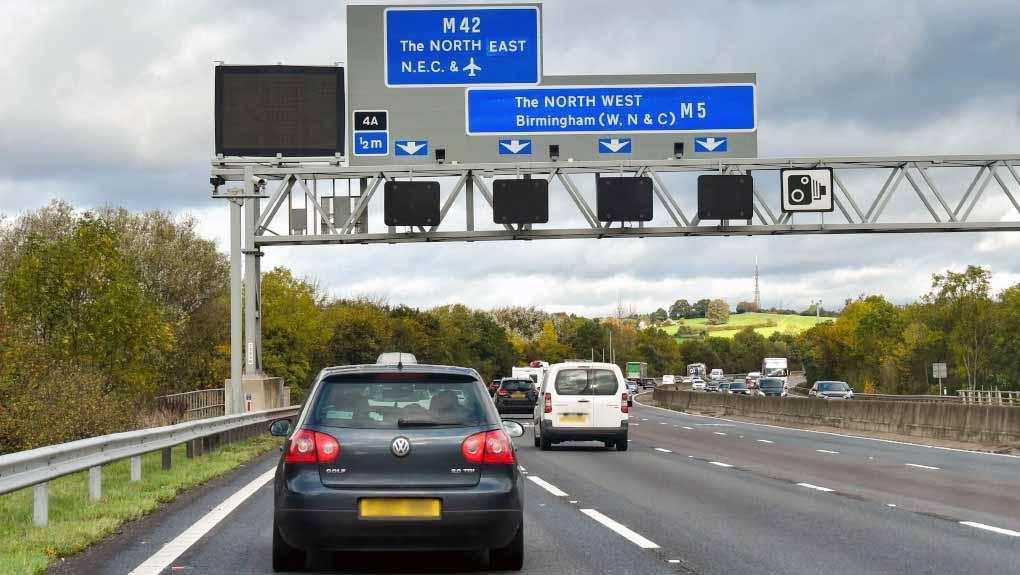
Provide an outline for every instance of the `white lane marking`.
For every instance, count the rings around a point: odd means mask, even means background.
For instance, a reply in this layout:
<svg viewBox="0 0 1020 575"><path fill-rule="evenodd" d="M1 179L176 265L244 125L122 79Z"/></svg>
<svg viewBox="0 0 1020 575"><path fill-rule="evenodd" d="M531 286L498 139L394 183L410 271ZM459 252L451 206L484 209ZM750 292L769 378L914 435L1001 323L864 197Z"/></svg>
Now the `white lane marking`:
<svg viewBox="0 0 1020 575"><path fill-rule="evenodd" d="M909 463L904 464L907 466L928 470L939 470L942 469L938 467L919 464Z"/></svg>
<svg viewBox="0 0 1020 575"><path fill-rule="evenodd" d="M831 436L886 443L955 452L1003 457L1005 458L1020 459L1020 455L978 451L940 446L927 445L917 443L853 435L817 430L811 430L760 423L734 420L707 415L682 412L641 403L642 407L663 411L676 416L686 416L713 419L735 423L769 428L786 431L819 434ZM696 424L700 426L709 424Z"/></svg>
<svg viewBox="0 0 1020 575"><path fill-rule="evenodd" d="M836 451L821 449L816 449L815 451L820 453L835 454L840 454L840 452Z"/></svg>
<svg viewBox="0 0 1020 575"><path fill-rule="evenodd" d="M641 421L648 421L648 418L641 418Z"/></svg>
<svg viewBox="0 0 1020 575"><path fill-rule="evenodd" d="M763 443L769 444L773 444L774 442L770 440L760 439L759 439L756 441Z"/></svg>
<svg viewBox="0 0 1020 575"><path fill-rule="evenodd" d="M891 508L895 508L898 506L895 504L891 503L887 503L886 506Z"/></svg>
<svg viewBox="0 0 1020 575"><path fill-rule="evenodd" d="M832 489L807 483L799 483L796 485L811 489L824 492L833 492L834 490Z"/></svg>
<svg viewBox="0 0 1020 575"><path fill-rule="evenodd" d="M608 517L594 509L581 509L581 512L605 526L641 548L646 549L656 549L660 546L623 525Z"/></svg>
<svg viewBox="0 0 1020 575"><path fill-rule="evenodd" d="M277 467L273 466L219 504L171 541L165 544L162 548L132 571L128 575L159 575L186 551L246 500L274 478Z"/></svg>
<svg viewBox="0 0 1020 575"><path fill-rule="evenodd" d="M668 425L668 423L666 422L660 422L661 425Z"/></svg>
<svg viewBox="0 0 1020 575"><path fill-rule="evenodd" d="M637 423L633 423L630 425L634 426L638 426L641 424Z"/></svg>
<svg viewBox="0 0 1020 575"><path fill-rule="evenodd" d="M524 466L520 465L518 466L519 470L523 472L527 471L527 470Z"/></svg>
<svg viewBox="0 0 1020 575"><path fill-rule="evenodd" d="M672 451L671 450L657 447L653 448L657 451L665 453L672 453Z"/></svg>
<svg viewBox="0 0 1020 575"><path fill-rule="evenodd" d="M577 502L577 500L570 500L569 503L574 504L578 503Z"/></svg>
<svg viewBox="0 0 1020 575"><path fill-rule="evenodd" d="M688 430L693 430L693 428L688 426L682 426L683 429Z"/></svg>
<svg viewBox="0 0 1020 575"><path fill-rule="evenodd" d="M730 464L714 461L710 461L709 463L720 467L729 468L734 467Z"/></svg>
<svg viewBox="0 0 1020 575"><path fill-rule="evenodd" d="M717 435L725 436L728 434L724 432L712 432Z"/></svg>
<svg viewBox="0 0 1020 575"><path fill-rule="evenodd" d="M673 564L680 563L680 560L678 559L669 559L668 562L669 563Z"/></svg>
<svg viewBox="0 0 1020 575"><path fill-rule="evenodd" d="M569 495L557 487L544 480L537 476L529 475L528 479L544 489L551 494L558 497L563 497Z"/></svg>
<svg viewBox="0 0 1020 575"><path fill-rule="evenodd" d="M1020 537L1020 532L988 525L976 522L968 521L961 521L960 524L996 533L1016 537Z"/></svg>

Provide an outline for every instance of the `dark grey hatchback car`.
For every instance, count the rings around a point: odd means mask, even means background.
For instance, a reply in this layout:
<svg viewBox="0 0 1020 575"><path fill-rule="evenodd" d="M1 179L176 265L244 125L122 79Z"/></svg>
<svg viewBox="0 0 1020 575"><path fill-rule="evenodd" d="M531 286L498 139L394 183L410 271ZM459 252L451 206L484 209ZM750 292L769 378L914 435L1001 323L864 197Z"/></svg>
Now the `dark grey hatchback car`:
<svg viewBox="0 0 1020 575"><path fill-rule="evenodd" d="M305 568L307 550L360 551L487 549L494 569L519 570L523 562L523 489L512 438L524 432L518 423L501 421L479 375L474 369L421 365L367 365L331 368L321 371L294 426L288 419L273 422L271 432L288 437L276 473L273 548L273 566L276 571Z"/></svg>

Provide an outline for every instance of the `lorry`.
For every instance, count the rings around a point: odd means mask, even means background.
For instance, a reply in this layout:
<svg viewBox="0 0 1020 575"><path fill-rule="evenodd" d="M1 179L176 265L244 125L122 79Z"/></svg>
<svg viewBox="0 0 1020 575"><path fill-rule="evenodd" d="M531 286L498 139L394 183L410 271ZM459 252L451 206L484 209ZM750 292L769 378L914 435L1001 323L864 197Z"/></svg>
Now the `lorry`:
<svg viewBox="0 0 1020 575"><path fill-rule="evenodd" d="M542 385L549 366L547 361L531 361L528 367L521 367L513 366L511 372L511 378L531 379L535 384L535 389L540 389Z"/></svg>
<svg viewBox="0 0 1020 575"><path fill-rule="evenodd" d="M761 371L761 377L774 378L778 378L783 380L784 389L788 387L788 362L787 358L764 358Z"/></svg>
<svg viewBox="0 0 1020 575"><path fill-rule="evenodd" d="M704 379L706 375L707 371L707 366L703 363L693 363L687 365L687 374L689 379L693 380L697 378Z"/></svg>
<svg viewBox="0 0 1020 575"><path fill-rule="evenodd" d="M626 379L638 382L648 378L647 373L647 363L643 362L628 362L626 365Z"/></svg>

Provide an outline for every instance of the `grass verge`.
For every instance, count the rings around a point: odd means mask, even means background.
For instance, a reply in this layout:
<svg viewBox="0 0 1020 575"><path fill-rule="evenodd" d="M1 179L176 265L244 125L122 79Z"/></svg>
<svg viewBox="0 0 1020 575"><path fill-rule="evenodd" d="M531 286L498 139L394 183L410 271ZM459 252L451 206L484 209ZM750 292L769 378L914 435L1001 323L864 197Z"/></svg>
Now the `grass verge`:
<svg viewBox="0 0 1020 575"><path fill-rule="evenodd" d="M0 574L39 574L61 557L72 555L114 533L123 523L137 519L172 500L180 493L230 471L279 446L282 440L267 435L224 446L220 449L189 460L182 445L173 449L173 469L163 472L159 451L142 456L142 481L129 482L129 460L122 460L103 467L102 500L94 502L88 498L87 472L80 472L49 482L49 526L35 527L32 523L32 488L0 496Z"/></svg>

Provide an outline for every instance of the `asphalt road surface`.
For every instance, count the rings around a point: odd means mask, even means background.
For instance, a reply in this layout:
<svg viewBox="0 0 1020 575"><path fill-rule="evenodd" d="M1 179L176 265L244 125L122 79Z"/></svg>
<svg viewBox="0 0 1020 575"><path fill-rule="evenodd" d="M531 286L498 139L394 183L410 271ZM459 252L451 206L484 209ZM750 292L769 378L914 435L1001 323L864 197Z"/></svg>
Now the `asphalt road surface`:
<svg viewBox="0 0 1020 575"><path fill-rule="evenodd" d="M679 414L636 404L632 411L630 452L607 451L595 443L565 444L545 453L532 446L530 428L518 442L520 464L526 470L525 573L571 574L610 573L788 574L939 573L1020 573L1020 458L960 451L788 429ZM259 484L276 463L272 453L238 473L181 499L157 514L129 526L120 535L56 567L55 573L130 573L162 554L177 557L155 573L196 574L271 573L271 482ZM314 573L460 573L488 571L481 554L390 554L324 554L313 557ZM231 495L238 505L207 531L200 520Z"/></svg>

